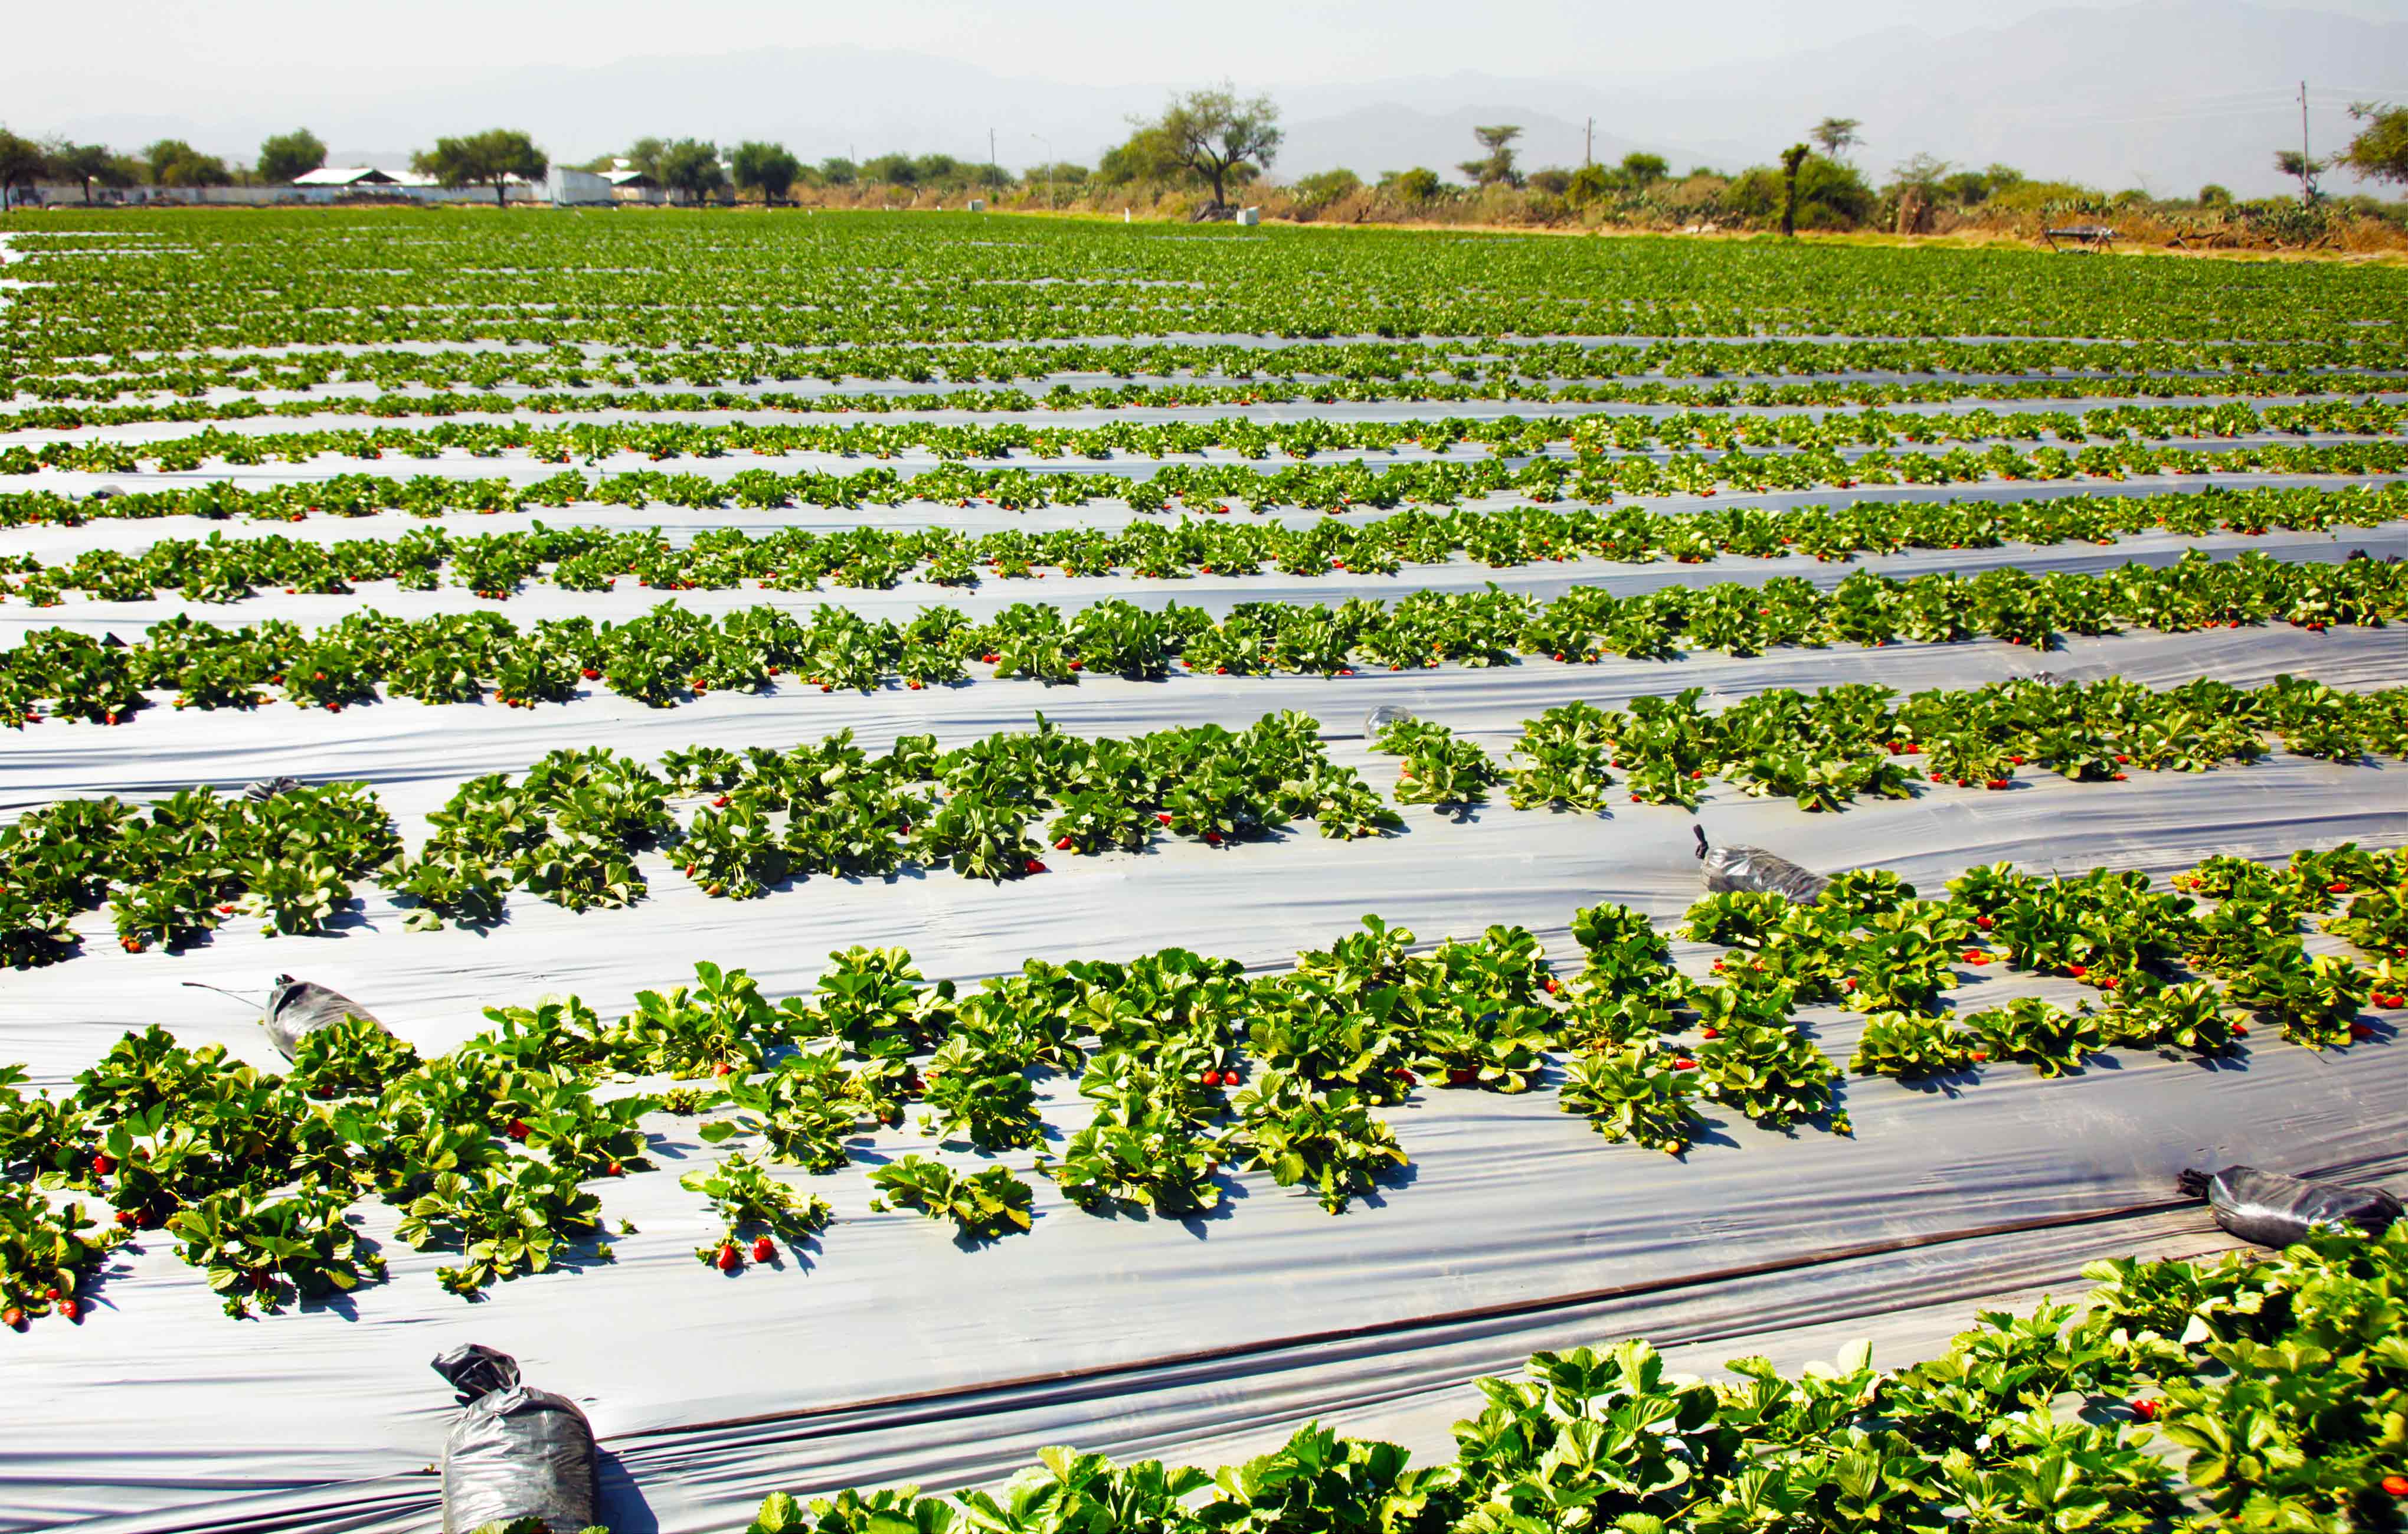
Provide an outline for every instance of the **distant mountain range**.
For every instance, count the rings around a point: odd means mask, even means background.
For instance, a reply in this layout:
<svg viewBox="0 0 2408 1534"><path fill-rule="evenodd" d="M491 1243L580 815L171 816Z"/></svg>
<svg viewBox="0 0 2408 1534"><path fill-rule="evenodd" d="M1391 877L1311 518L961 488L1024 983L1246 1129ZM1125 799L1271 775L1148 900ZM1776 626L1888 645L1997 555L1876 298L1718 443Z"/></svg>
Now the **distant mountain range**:
<svg viewBox="0 0 2408 1534"><path fill-rule="evenodd" d="M1281 101L1290 132L1274 171L1285 179L1341 165L1366 176L1423 165L1442 172L1475 155L1474 124L1518 122L1525 165L1578 165L1590 117L1600 160L1645 148L1686 167L1765 163L1827 114L1863 119L1858 162L1877 179L1914 151L1972 166L2003 160L2035 176L2186 194L2213 179L2246 195L2283 190L2272 155L2298 142L2297 84L2309 82L2320 154L2349 132L2340 103L2361 95L2408 100L2408 24L2229 0L2150 0L2120 8L2049 10L2006 25L1942 35L1898 27L1756 63L1681 73L1515 79L1475 73L1350 84L1261 82ZM107 94L146 103L142 112L77 112L64 121L34 122L21 92L12 126L133 147L173 135L210 151L247 157L265 135L305 122L332 144L404 146L496 122L523 127L564 160L603 153L641 134L781 140L806 158L939 151L982 161L990 151L1007 165L1093 157L1126 133L1128 116L1158 108L1171 84L1012 79L937 55L850 49L770 49L720 56L631 59L595 68L523 65L485 69L395 70L315 84L286 70L253 80L222 70L150 81L109 80ZM391 165L408 155L391 147L337 157Z"/></svg>

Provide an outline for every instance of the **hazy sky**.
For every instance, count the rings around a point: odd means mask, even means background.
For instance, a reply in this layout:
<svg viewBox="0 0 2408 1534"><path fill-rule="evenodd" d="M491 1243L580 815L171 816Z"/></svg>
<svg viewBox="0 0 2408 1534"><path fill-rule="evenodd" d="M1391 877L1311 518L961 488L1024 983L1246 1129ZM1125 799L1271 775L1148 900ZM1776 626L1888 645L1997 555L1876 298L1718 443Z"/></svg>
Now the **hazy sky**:
<svg viewBox="0 0 2408 1534"><path fill-rule="evenodd" d="M2091 8L2118 0L1728 0L1685 5L1640 0L1231 0L1200 6L1148 0L878 0L832 5L823 0L581 0L574 7L517 0L414 0L408 5L323 4L322 0L97 0L93 7L28 6L7 24L0 83L22 117L101 105L66 97L68 92L107 93L108 81L224 65L341 66L373 73L380 65L590 65L651 54L714 54L756 46L852 45L939 53L1010 74L1149 80L1221 74L1274 84L1355 80L1468 69L1521 77L1693 66L1771 55L1897 23L1950 33L2064 7ZM2380 21L2408 19L2408 0L2308 0L2315 8Z"/></svg>

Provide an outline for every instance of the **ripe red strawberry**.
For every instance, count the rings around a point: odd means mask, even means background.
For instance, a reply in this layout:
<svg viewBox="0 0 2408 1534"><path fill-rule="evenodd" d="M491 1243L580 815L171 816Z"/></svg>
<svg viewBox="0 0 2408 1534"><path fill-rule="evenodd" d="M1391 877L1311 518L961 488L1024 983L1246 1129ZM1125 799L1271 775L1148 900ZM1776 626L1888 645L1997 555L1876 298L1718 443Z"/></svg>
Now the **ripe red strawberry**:
<svg viewBox="0 0 2408 1534"><path fill-rule="evenodd" d="M711 801L713 808L726 808L730 802L730 796L722 793Z"/></svg>
<svg viewBox="0 0 2408 1534"><path fill-rule="evenodd" d="M733 1272L740 1267L742 1258L734 1243L730 1242L721 1247L714 1261L719 1269L724 1272Z"/></svg>
<svg viewBox="0 0 2408 1534"><path fill-rule="evenodd" d="M97 1175L105 1177L110 1175L116 1168L117 1164L113 1157L103 1153L94 1154L92 1164L93 1170Z"/></svg>
<svg viewBox="0 0 2408 1534"><path fill-rule="evenodd" d="M2112 976L2101 977L2098 983L2100 989L2111 991L2116 988L2117 982L2115 978Z"/></svg>
<svg viewBox="0 0 2408 1534"><path fill-rule="evenodd" d="M511 1140L523 1141L527 1139L530 1132L529 1127L523 1119L513 1118L507 1127L507 1134Z"/></svg>
<svg viewBox="0 0 2408 1534"><path fill-rule="evenodd" d="M2408 1476L2398 1474L2385 1475L2380 1484L2386 1493L2396 1498L2408 1498Z"/></svg>
<svg viewBox="0 0 2408 1534"><path fill-rule="evenodd" d="M1477 1080L1477 1071L1469 1068L1455 1068L1448 1070L1448 1082L1451 1086L1462 1086L1471 1084Z"/></svg>
<svg viewBox="0 0 2408 1534"><path fill-rule="evenodd" d="M1698 1062L1693 1058L1686 1056L1677 1056L1672 1063L1672 1068L1676 1071L1689 1071L1698 1068Z"/></svg>
<svg viewBox="0 0 2408 1534"><path fill-rule="evenodd" d="M1057 839L1054 845L1057 851L1070 851L1073 844L1071 838L1066 836Z"/></svg>
<svg viewBox="0 0 2408 1534"><path fill-rule="evenodd" d="M2233 1026L2232 1031L2235 1036L2245 1037L2249 1031L2248 1025L2244 1023L2236 1023Z"/></svg>
<svg viewBox="0 0 2408 1534"><path fill-rule="evenodd" d="M1705 1039L1712 1040L1718 1039L1720 1035L1719 1029L1711 1025L1701 1028L1701 1035Z"/></svg>
<svg viewBox="0 0 2408 1534"><path fill-rule="evenodd" d="M50 1300L56 1300L61 1297L62 1292L59 1288L52 1286L45 1289L44 1297Z"/></svg>
<svg viewBox="0 0 2408 1534"><path fill-rule="evenodd" d="M723 1060L714 1066L713 1074L718 1077L725 1077L732 1073L732 1066L727 1062Z"/></svg>
<svg viewBox="0 0 2408 1534"><path fill-rule="evenodd" d="M1558 982L1555 978L1551 977L1545 981L1545 989L1551 995L1559 994L1560 989Z"/></svg>
<svg viewBox="0 0 2408 1534"><path fill-rule="evenodd" d="M2350 886L2345 880L2335 880L2327 885L2328 893L2336 894L2344 894L2349 892Z"/></svg>
<svg viewBox="0 0 2408 1534"><path fill-rule="evenodd" d="M1221 1071L1223 1086L1235 1087L1241 1084L1241 1075L1239 1069L1231 1067Z"/></svg>
<svg viewBox="0 0 2408 1534"><path fill-rule="evenodd" d="M116 1223L123 1226L131 1227L136 1224L139 1215L133 1210L119 1210L115 1215Z"/></svg>
<svg viewBox="0 0 2408 1534"><path fill-rule="evenodd" d="M588 667L581 668L580 674L584 681L599 681L602 673L595 667Z"/></svg>
<svg viewBox="0 0 2408 1534"><path fill-rule="evenodd" d="M607 1175L615 1178L622 1177L625 1174L624 1167L619 1161L611 1161L606 1169Z"/></svg>
<svg viewBox="0 0 2408 1534"><path fill-rule="evenodd" d="M220 904L216 909L219 915L231 915L237 910L234 904Z"/></svg>
<svg viewBox="0 0 2408 1534"><path fill-rule="evenodd" d="M1975 917L1975 924L1980 929L1988 930L1995 925L1995 919L1987 914Z"/></svg>
<svg viewBox="0 0 2408 1534"><path fill-rule="evenodd" d="M2071 964L2067 967L2067 974L2072 978L2080 979L2086 977L2087 973L2087 967L2080 964Z"/></svg>
<svg viewBox="0 0 2408 1534"><path fill-rule="evenodd" d="M16 1307L10 1307L5 1311L0 1311L0 1325L11 1329L22 1329L26 1322L23 1311Z"/></svg>
<svg viewBox="0 0 2408 1534"><path fill-rule="evenodd" d="M1221 834L1216 831L1207 831L1201 839L1209 845L1219 845L1223 839Z"/></svg>
<svg viewBox="0 0 2408 1534"><path fill-rule="evenodd" d="M1025 860L1024 872L1031 875L1041 874L1048 871L1046 865L1038 859L1032 858Z"/></svg>
<svg viewBox="0 0 2408 1534"><path fill-rule="evenodd" d="M1221 1073L1215 1069L1207 1069L1200 1074L1199 1081L1201 1084L1210 1087L1219 1087L1222 1082Z"/></svg>
<svg viewBox="0 0 2408 1534"><path fill-rule="evenodd" d="M772 1260L776 1254L776 1249L770 1238L765 1235L757 1239L752 1247L752 1255L754 1262L767 1263Z"/></svg>
<svg viewBox="0 0 2408 1534"><path fill-rule="evenodd" d="M2351 1037L2354 1041L2365 1041L2372 1038L2373 1031L2371 1025L2363 1024L2354 1024L2351 1028Z"/></svg>
<svg viewBox="0 0 2408 1534"><path fill-rule="evenodd" d="M2151 1422L2157 1418L2160 1409L2159 1404L2155 1400L2147 1398L2137 1398L2128 1403L2136 1420L2143 1422Z"/></svg>
<svg viewBox="0 0 2408 1534"><path fill-rule="evenodd" d="M1172 814L1167 811L1158 812L1156 817L1159 824L1166 825L1172 824L1173 818Z"/></svg>
<svg viewBox="0 0 2408 1534"><path fill-rule="evenodd" d="M60 1301L58 1311L62 1317L72 1323L79 1319L80 1306L77 1300L70 1298Z"/></svg>
<svg viewBox="0 0 2408 1534"><path fill-rule="evenodd" d="M1398 1068L1391 1071L1393 1078L1408 1086L1415 1085L1417 1080L1413 1072L1406 1068Z"/></svg>
<svg viewBox="0 0 2408 1534"><path fill-rule="evenodd" d="M1994 779L1986 781L1985 787L1991 791L2005 790L2009 785L2007 780Z"/></svg>
<svg viewBox="0 0 2408 1534"><path fill-rule="evenodd" d="M1986 1051L1974 1051L1970 1057L1973 1063L1985 1063L1989 1057Z"/></svg>

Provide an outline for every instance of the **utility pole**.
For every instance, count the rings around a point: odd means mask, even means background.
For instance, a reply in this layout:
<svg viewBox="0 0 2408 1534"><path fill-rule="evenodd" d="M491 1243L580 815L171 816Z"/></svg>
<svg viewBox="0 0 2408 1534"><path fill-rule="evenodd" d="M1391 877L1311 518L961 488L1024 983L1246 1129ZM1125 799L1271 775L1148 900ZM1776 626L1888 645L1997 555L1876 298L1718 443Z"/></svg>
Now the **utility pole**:
<svg viewBox="0 0 2408 1534"><path fill-rule="evenodd" d="M996 130L991 126L989 131L990 146L990 152L988 164L993 166L996 163Z"/></svg>
<svg viewBox="0 0 2408 1534"><path fill-rule="evenodd" d="M2302 80L2300 86L2302 131L2301 165L2302 199L2304 207L2312 201L2312 184L2313 164L2309 155L2309 121L2306 81Z"/></svg>
<svg viewBox="0 0 2408 1534"><path fill-rule="evenodd" d="M1593 115L1587 118L1584 136L1584 167L1594 163L1593 150L1594 120Z"/></svg>

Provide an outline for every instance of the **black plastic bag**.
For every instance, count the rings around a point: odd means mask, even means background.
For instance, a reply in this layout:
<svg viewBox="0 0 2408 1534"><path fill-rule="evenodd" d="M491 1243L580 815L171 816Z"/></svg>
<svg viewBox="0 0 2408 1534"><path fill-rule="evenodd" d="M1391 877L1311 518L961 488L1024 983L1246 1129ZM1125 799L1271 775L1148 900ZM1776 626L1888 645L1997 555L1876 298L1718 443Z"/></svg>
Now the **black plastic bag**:
<svg viewBox="0 0 2408 1534"><path fill-rule="evenodd" d="M248 785L244 792L247 798L255 802L265 802L282 795L300 789L303 785L296 778L281 775L257 781Z"/></svg>
<svg viewBox="0 0 2408 1534"><path fill-rule="evenodd" d="M573 1534L595 1525L595 1452L591 1426L581 1410L566 1398L523 1385L515 1359L494 1349L469 1343L439 1355L431 1366L457 1389L464 1410L448 1436L442 1463L443 1534L465 1534L487 1525L536 1516L556 1534Z"/></svg>
<svg viewBox="0 0 2408 1534"><path fill-rule="evenodd" d="M2280 1250L2304 1239L2312 1226L2356 1226L2370 1235L2379 1235L2402 1215L2401 1200L2382 1189L2322 1183L2237 1166L2212 1172L2186 1168L2180 1175L2177 1186L2186 1197L2208 1198L2217 1226L2256 1244Z"/></svg>
<svg viewBox="0 0 2408 1534"><path fill-rule="evenodd" d="M1742 893L1778 894L1801 906L1818 902L1830 881L1765 849L1747 846L1712 847L1701 825L1693 825L1703 884L1708 894Z"/></svg>
<svg viewBox="0 0 2408 1534"><path fill-rule="evenodd" d="M314 982L297 981L288 975L280 975L267 997L267 1013L263 1025L287 1059L294 1056L301 1039L352 1016L382 1030L382 1023L357 1002Z"/></svg>

